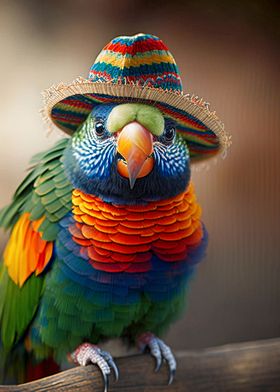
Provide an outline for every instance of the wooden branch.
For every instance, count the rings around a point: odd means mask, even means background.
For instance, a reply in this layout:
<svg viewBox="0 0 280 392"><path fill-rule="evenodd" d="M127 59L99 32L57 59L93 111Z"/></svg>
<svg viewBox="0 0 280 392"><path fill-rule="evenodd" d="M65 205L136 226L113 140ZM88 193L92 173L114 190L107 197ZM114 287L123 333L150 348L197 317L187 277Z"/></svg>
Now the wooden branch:
<svg viewBox="0 0 280 392"><path fill-rule="evenodd" d="M154 373L153 368L155 364L152 358L148 355L138 355L116 359L120 372L120 379L117 384L111 379L109 391L114 392L124 391L129 392L157 392L161 391L176 392L265 392L280 392L280 338L255 342L235 344L214 348L177 353L178 369L174 383L170 386L166 385L168 378L167 367L165 363L159 373ZM103 392L103 383L101 375L97 367L91 365L86 367L77 367L40 380L18 386L0 387L0 392L31 392L71 391L88 392Z"/></svg>

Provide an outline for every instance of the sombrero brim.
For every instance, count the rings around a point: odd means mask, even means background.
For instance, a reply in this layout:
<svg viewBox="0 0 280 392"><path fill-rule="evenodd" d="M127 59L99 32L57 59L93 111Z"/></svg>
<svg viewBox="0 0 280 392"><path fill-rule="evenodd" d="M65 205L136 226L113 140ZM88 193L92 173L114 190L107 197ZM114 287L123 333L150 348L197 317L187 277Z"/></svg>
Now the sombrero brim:
<svg viewBox="0 0 280 392"><path fill-rule="evenodd" d="M215 113L210 111L209 104L195 96L188 94L185 95L157 88L147 87L143 87L136 84L115 84L107 82L91 82L87 79L79 78L70 84L66 85L62 83L49 89L44 92L45 107L43 109L43 115L46 121L54 124L69 135L72 135L85 120L95 105L102 103L119 102L131 102L135 101L140 102L149 103L159 108L165 115L174 119L178 124L177 129L186 141L190 153L191 159L195 161L212 157L218 154L224 154L231 143L230 137L225 131L224 126Z"/></svg>

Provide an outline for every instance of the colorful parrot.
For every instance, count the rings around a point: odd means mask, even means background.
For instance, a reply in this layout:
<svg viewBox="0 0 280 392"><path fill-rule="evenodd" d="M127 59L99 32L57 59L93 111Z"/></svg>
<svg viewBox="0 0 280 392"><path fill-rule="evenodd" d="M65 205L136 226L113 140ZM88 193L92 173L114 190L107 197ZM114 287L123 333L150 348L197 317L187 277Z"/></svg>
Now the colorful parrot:
<svg viewBox="0 0 280 392"><path fill-rule="evenodd" d="M3 372L7 375L11 360L25 355L38 363L45 363L50 357L58 366L67 358L80 365L96 364L102 371L106 392L108 388L108 377L112 369L118 379L118 369L111 355L98 346L108 338L120 337L130 344L136 343L141 351L148 350L155 357L157 371L164 359L169 365L171 384L177 367L173 353L160 337L184 309L187 290L197 262L201 260L207 244L207 233L201 221L201 208L197 202L190 178L190 162L212 156L228 147L229 139L218 119L201 100L181 94L182 86L175 60L161 40L151 35L139 34L132 37L118 37L111 41L100 53L90 71L88 79L79 79L71 84L54 87L47 92L45 114L55 124L71 136L62 139L52 148L33 157L28 174L16 191L11 204L2 210L0 216L0 225L11 233L4 252L0 273L0 348Z"/></svg>

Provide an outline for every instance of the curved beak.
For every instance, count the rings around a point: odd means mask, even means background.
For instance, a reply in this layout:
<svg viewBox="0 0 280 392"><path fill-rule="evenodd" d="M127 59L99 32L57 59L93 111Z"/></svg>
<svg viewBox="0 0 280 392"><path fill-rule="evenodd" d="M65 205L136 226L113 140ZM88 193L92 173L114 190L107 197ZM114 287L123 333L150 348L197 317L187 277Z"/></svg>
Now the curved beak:
<svg viewBox="0 0 280 392"><path fill-rule="evenodd" d="M133 188L137 178L143 177L149 174L153 168L154 164L154 159L150 156L153 152L153 137L149 131L138 122L134 121L126 125L119 134L117 141L117 152L123 157L118 161L117 166L118 172L124 177L129 178L130 186L131 190Z"/></svg>

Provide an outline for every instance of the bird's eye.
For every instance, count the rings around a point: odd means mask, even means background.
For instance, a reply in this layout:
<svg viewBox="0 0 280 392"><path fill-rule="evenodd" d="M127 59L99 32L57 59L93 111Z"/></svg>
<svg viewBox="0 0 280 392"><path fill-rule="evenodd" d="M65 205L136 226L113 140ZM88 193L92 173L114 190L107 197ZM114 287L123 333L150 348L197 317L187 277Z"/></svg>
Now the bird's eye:
<svg viewBox="0 0 280 392"><path fill-rule="evenodd" d="M96 122L95 127L95 131L98 137L99 136L103 136L105 132L105 127L103 123L101 122Z"/></svg>
<svg viewBox="0 0 280 392"><path fill-rule="evenodd" d="M164 137L167 143L168 142L172 142L175 136L175 133L176 131L174 127L170 127L169 129L168 127L164 133Z"/></svg>

